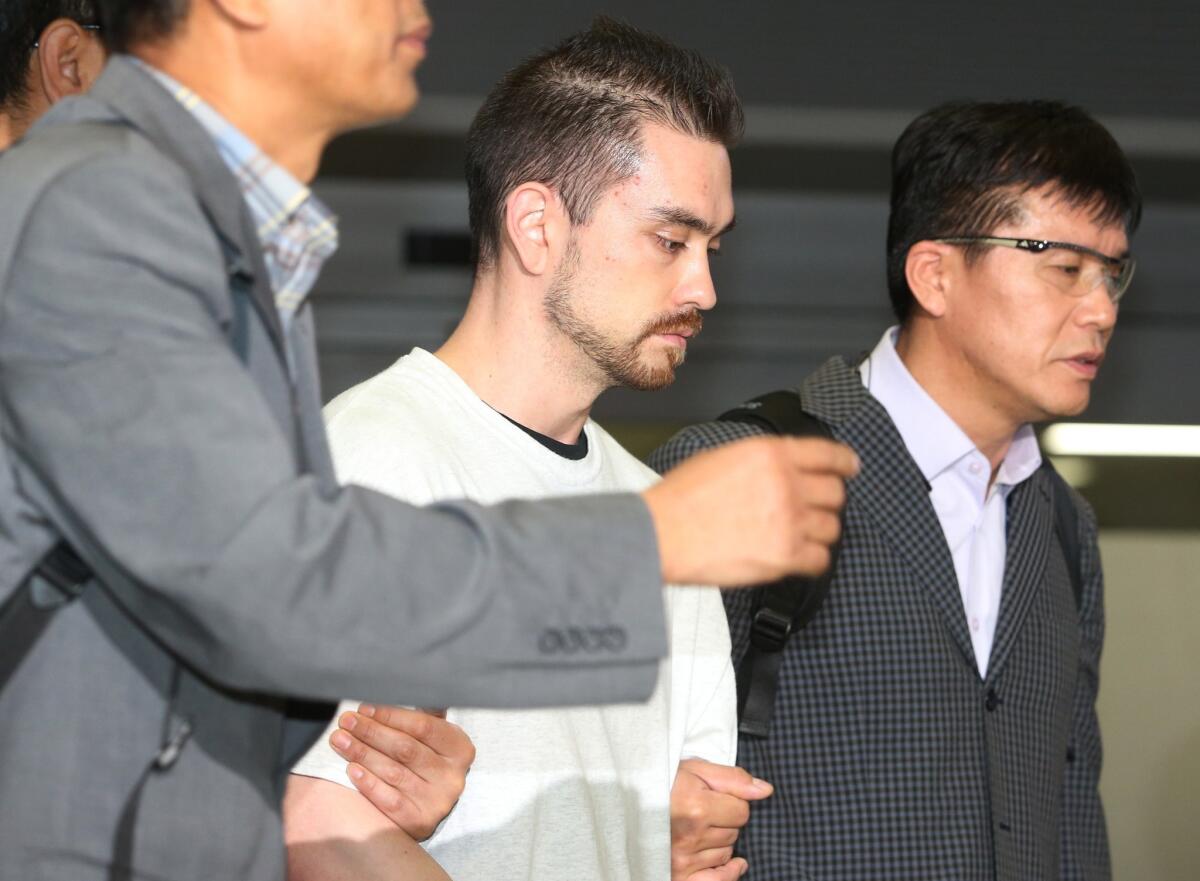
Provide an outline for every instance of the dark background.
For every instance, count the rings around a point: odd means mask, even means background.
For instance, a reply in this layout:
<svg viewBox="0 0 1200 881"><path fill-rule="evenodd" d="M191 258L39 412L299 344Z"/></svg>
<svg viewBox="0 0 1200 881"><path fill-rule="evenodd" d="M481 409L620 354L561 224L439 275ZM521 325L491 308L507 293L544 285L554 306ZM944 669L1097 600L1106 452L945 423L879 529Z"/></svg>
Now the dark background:
<svg viewBox="0 0 1200 881"><path fill-rule="evenodd" d="M915 3L688 2L431 2L435 34L420 75L423 103L404 122L344 136L327 153L317 188L341 216L343 248L323 276L317 292L326 393L329 397L387 365L414 345L436 348L461 312L470 283L470 268L454 262L467 228L462 180L463 134L484 93L518 59L555 42L603 11L696 49L730 67L747 108L747 139L732 155L739 224L714 267L720 301L673 388L654 394L611 391L598 402L596 415L641 452L687 421L709 417L748 395L795 382L833 353L853 354L870 348L891 320L882 279L889 148L906 123L922 110L948 99L1056 98L1082 104L1108 125L1131 156L1146 195L1145 221L1133 244L1140 263L1087 418L1099 422L1200 423L1200 297L1196 297L1200 215L1200 5L1192 3L973 4L943 0ZM1109 526L1200 528L1200 460L1105 460L1091 461L1079 481ZM450 259L448 266L421 262L422 256Z"/></svg>

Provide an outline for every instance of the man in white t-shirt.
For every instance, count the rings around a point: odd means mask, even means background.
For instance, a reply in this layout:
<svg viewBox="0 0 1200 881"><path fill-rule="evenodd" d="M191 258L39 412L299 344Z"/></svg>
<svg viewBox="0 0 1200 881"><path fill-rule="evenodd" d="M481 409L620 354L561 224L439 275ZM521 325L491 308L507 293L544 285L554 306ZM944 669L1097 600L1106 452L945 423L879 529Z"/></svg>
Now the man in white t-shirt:
<svg viewBox="0 0 1200 881"><path fill-rule="evenodd" d="M696 55L618 23L598 19L591 29L518 66L491 92L468 134L468 178L478 269L466 314L450 338L435 354L417 348L384 372L339 396L325 411L339 477L421 503L466 496L479 501L642 490L656 477L588 417L596 396L614 385L649 390L669 385L715 296L708 262L734 221L728 153L742 130L742 109L726 72ZM727 626L719 596L709 589L677 587L667 591L672 653L662 666L656 691L647 704L523 711L448 710L448 716L474 740L477 757L461 800L420 851L354 790L350 774L363 775L323 741L296 766L284 805L292 878L428 878L604 881L737 878L746 865L729 857L750 800L770 793L768 786L733 768L736 723ZM565 629L546 633L566 663L621 637L616 631Z"/></svg>

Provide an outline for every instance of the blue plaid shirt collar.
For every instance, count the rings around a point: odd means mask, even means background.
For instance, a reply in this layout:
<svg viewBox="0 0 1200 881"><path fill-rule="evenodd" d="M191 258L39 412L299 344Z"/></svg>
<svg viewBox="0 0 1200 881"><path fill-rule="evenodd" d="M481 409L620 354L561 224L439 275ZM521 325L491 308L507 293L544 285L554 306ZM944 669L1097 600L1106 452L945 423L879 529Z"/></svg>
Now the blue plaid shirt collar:
<svg viewBox="0 0 1200 881"><path fill-rule="evenodd" d="M311 290L324 263L336 250L338 243L337 218L304 184L264 153L233 125L191 90L161 71L134 58L136 62L155 78L191 114L212 137L221 157L234 175L244 196L258 235L280 318L286 332L290 331L293 317Z"/></svg>

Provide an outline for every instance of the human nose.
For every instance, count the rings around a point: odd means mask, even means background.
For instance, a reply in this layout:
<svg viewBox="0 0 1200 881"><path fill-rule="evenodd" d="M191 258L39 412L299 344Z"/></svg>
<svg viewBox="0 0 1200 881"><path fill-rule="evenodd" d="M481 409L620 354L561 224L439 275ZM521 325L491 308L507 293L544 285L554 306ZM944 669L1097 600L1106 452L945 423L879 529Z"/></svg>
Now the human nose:
<svg viewBox="0 0 1200 881"><path fill-rule="evenodd" d="M1076 310L1076 319L1079 324L1085 326L1093 326L1103 331L1111 330L1115 325L1118 308L1108 279L1101 279L1091 286L1083 296Z"/></svg>
<svg viewBox="0 0 1200 881"><path fill-rule="evenodd" d="M710 265L710 257L706 251L699 259L693 261L678 290L678 305L692 305L701 310L709 310L715 306L717 297Z"/></svg>

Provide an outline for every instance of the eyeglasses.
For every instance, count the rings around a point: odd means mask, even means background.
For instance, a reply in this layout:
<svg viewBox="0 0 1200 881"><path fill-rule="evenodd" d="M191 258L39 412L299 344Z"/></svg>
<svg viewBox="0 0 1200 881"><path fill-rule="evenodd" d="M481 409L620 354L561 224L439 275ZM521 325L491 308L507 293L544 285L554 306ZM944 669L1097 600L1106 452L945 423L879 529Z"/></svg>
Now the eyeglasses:
<svg viewBox="0 0 1200 881"><path fill-rule="evenodd" d="M980 244L1012 248L1036 254L1058 251L1066 254L1051 254L1049 259L1040 262L1037 269L1038 275L1060 290L1072 296L1083 297L1102 283L1111 302L1116 304L1128 289L1137 263L1132 256L1114 257L1081 245L1063 242L992 236L953 236L935 238L931 240L949 244Z"/></svg>
<svg viewBox="0 0 1200 881"><path fill-rule="evenodd" d="M102 27L98 24L87 24L79 23L79 27L85 30L96 31L100 31ZM31 50L37 50L40 46L40 40L34 42L31 47Z"/></svg>

